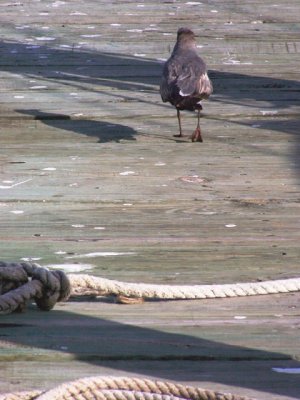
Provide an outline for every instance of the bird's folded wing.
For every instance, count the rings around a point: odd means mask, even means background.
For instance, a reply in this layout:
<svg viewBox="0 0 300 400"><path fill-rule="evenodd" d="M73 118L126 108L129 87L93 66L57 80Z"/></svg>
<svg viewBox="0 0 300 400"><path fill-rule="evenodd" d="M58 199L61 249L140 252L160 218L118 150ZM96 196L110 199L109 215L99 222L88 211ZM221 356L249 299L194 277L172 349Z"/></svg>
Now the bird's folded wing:
<svg viewBox="0 0 300 400"><path fill-rule="evenodd" d="M179 95L183 97L192 96L199 96L203 98L209 97L213 90L211 82L206 72L206 68L204 62L192 62L184 64L183 65L172 60L172 61L166 63L164 69L160 86L160 92L163 102L170 101Z"/></svg>
<svg viewBox="0 0 300 400"><path fill-rule="evenodd" d="M163 103L164 102L170 101L171 96L172 92L171 86L168 83L168 81L167 76L166 76L163 74L160 85L160 92Z"/></svg>
<svg viewBox="0 0 300 400"><path fill-rule="evenodd" d="M210 80L207 74L204 66L191 63L183 67L181 72L178 77L176 83L179 89L179 94L184 97L188 96L199 95L204 98L209 96L212 92L213 88Z"/></svg>

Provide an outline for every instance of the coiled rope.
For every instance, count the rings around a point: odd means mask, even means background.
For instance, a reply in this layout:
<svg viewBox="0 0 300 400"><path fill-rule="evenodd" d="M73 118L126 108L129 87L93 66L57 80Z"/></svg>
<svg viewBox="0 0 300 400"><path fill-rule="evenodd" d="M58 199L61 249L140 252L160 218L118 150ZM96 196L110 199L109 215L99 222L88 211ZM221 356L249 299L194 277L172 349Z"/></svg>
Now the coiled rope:
<svg viewBox="0 0 300 400"><path fill-rule="evenodd" d="M39 391L12 393L0 395L0 400L252 400L249 398L236 395L217 392L195 387L178 384L165 381L155 381L147 379L143 379L123 377L104 377L99 376L80 379L72 382L62 384L55 388L48 391Z"/></svg>
<svg viewBox="0 0 300 400"><path fill-rule="evenodd" d="M27 302L34 300L38 307L43 310L49 310L53 308L56 302L66 300L73 295L86 295L105 296L114 295L119 296L122 302L130 303L130 299L162 299L166 300L185 299L201 299L260 295L300 291L300 278L247 283L241 283L218 285L158 285L138 283L129 283L81 274L71 274L67 275L62 271L51 271L34 263L14 263L0 262L0 313L9 313L24 309Z"/></svg>

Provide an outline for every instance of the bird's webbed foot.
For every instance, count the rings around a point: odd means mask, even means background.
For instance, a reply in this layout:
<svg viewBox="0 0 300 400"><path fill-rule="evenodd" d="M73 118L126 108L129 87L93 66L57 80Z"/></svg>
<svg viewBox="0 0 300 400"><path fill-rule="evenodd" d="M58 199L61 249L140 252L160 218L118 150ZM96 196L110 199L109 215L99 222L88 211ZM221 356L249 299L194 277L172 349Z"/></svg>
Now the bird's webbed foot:
<svg viewBox="0 0 300 400"><path fill-rule="evenodd" d="M193 133L191 137L192 142L203 142L203 140L201 134L200 128L197 127Z"/></svg>

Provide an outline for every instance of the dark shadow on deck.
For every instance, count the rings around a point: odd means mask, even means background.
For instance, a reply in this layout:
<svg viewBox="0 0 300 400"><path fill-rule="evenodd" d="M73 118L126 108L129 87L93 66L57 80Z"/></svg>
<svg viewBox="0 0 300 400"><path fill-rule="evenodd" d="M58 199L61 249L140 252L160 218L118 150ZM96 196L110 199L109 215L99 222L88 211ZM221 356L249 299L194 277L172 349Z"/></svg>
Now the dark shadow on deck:
<svg viewBox="0 0 300 400"><path fill-rule="evenodd" d="M34 120L38 120L49 126L59 129L65 130L84 135L98 138L98 142L102 143L111 141L118 142L122 140L136 140L135 137L138 133L133 129L127 126L115 123L104 122L90 119L72 119L68 114L64 114L44 112L37 109L18 109L17 112L27 116L31 116Z"/></svg>
<svg viewBox="0 0 300 400"><path fill-rule="evenodd" d="M42 45L33 45L14 42L0 42L0 70L23 75L31 79L38 78L46 83L55 82L65 87L84 90L91 92L98 92L92 85L97 84L110 88L107 92L113 97L120 97L119 93L110 89L115 89L124 90L130 92L142 91L157 92L152 86L157 84L162 68L162 64L154 61L142 58L113 53L97 52L91 50L81 49L65 49L53 48Z"/></svg>
<svg viewBox="0 0 300 400"><path fill-rule="evenodd" d="M287 109L293 106L300 105L300 82L295 80L282 79L236 73L212 70L209 75L214 83L215 93L223 97L219 100L214 101L224 102L227 104L240 105L244 105L247 107L251 107L246 100L264 101L268 103L268 107L263 107L264 110L274 110Z"/></svg>
<svg viewBox="0 0 300 400"><path fill-rule="evenodd" d="M0 70L25 76L31 79L37 78L45 84L55 83L61 87L98 93L97 84L107 88L100 91L114 99L120 98L131 101L136 100L136 92L157 93L157 104L163 108L171 106L162 103L157 89L159 84L162 71L162 63L154 60L122 54L101 52L84 49L69 49L55 48L43 45L36 45L13 42L0 42ZM253 76L237 73L218 71L210 71L210 76L214 85L214 92L216 96L212 96L212 101L243 105L250 107L247 100L264 101L268 103L268 109L288 109L293 106L300 103L300 81L257 76ZM103 104L99 103L99 107L114 107L113 104ZM286 126L281 126L284 133ZM123 107L119 102L117 107ZM150 100L144 102L151 104ZM29 83L28 88L33 85ZM122 93L117 92L122 89Z"/></svg>
<svg viewBox="0 0 300 400"><path fill-rule="evenodd" d="M264 392L297 397L299 395L298 376L285 375L283 383L279 374L276 379L270 365L270 361L273 367L298 366L297 362L292 360L291 356L283 354L242 347L195 337L184 334L167 333L159 330L124 324L101 318L96 318L58 310L54 310L48 313L31 310L24 314L13 314L6 316L1 316L0 327L0 336L2 340L28 348L18 356L18 347L13 352L14 360L22 360L30 350L39 348L73 355L78 360L98 366L121 369L131 373L142 373L165 379L177 379L169 368L171 364L178 365L186 360L188 367L181 374L181 380L185 381L196 380L207 380L207 373L212 381L232 386L249 388ZM225 370L214 369L214 362L224 362L226 366ZM242 361L250 362L245 366L243 374L237 373ZM256 363L260 363L260 372L263 376L257 376ZM262 366L263 362L268 362L268 367ZM126 306L119 306L124 308L126 314Z"/></svg>
<svg viewBox="0 0 300 400"><path fill-rule="evenodd" d="M160 106L163 110L172 106L161 102L158 90L162 68L162 64L158 61L126 55L93 51L85 49L66 49L13 42L0 42L0 69L32 79L38 79L39 84L55 85L54 89L61 88L99 93L98 84L102 87L100 94L104 94L112 100L104 103L99 96L99 109L107 109L114 107L122 108L122 101L131 102L133 110L137 101L144 101L150 113L152 104ZM289 134L295 135L295 143L291 151L291 158L295 165L298 177L300 164L300 133L298 127L300 115L291 115L289 121L283 120L284 110L288 110L293 106L300 105L300 81L247 75L238 73L215 71L210 71L210 76L213 82L215 95L211 97L212 102L240 105L244 106L246 111L256 101L263 101L266 105L263 110L279 110L279 116L266 116L260 119L262 128ZM32 110L19 110L23 113L31 115L54 127L61 128L87 135L99 137L99 142L124 139L134 139L136 133L131 127L90 120L74 121L66 115L57 119L48 117L45 108L38 110L37 114ZM157 94L157 101L152 99L146 100L137 100L137 92ZM174 128L177 129L175 114L174 109ZM247 125L246 119L243 125Z"/></svg>
<svg viewBox="0 0 300 400"><path fill-rule="evenodd" d="M109 89L105 93L115 97L127 98L126 94L119 94L118 89L127 92L129 99L134 99L135 93L139 91L153 93L157 93L158 104L164 107L170 107L161 103L157 88L159 84L162 70L162 63L154 60L122 54L100 52L84 49L66 49L54 48L43 45L33 45L14 42L0 42L0 69L32 78L38 78L46 83L56 83L64 87L69 87L73 90L79 89L91 92L98 92L92 85L99 84ZM300 99L300 81L265 77L253 76L238 73L215 71L210 71L210 76L213 81L215 94L222 96L221 100L213 99L211 100L235 104L244 104L248 107L247 100L264 100L268 102L270 108L283 109L299 103ZM284 93L288 93L289 97L285 99Z"/></svg>

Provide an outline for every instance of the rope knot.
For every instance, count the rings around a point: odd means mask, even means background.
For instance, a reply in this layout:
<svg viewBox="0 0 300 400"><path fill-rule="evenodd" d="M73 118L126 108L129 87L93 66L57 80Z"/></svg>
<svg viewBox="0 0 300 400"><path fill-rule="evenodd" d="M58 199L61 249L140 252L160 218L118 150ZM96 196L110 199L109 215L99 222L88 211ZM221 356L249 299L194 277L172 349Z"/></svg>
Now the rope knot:
<svg viewBox="0 0 300 400"><path fill-rule="evenodd" d="M51 271L32 263L12 263L0 262L0 313L8 313L14 311L23 311L28 301L32 299L36 302L37 306L41 309L47 311L51 310L57 302L65 300L69 297L71 290L70 282L66 275L63 271Z"/></svg>

